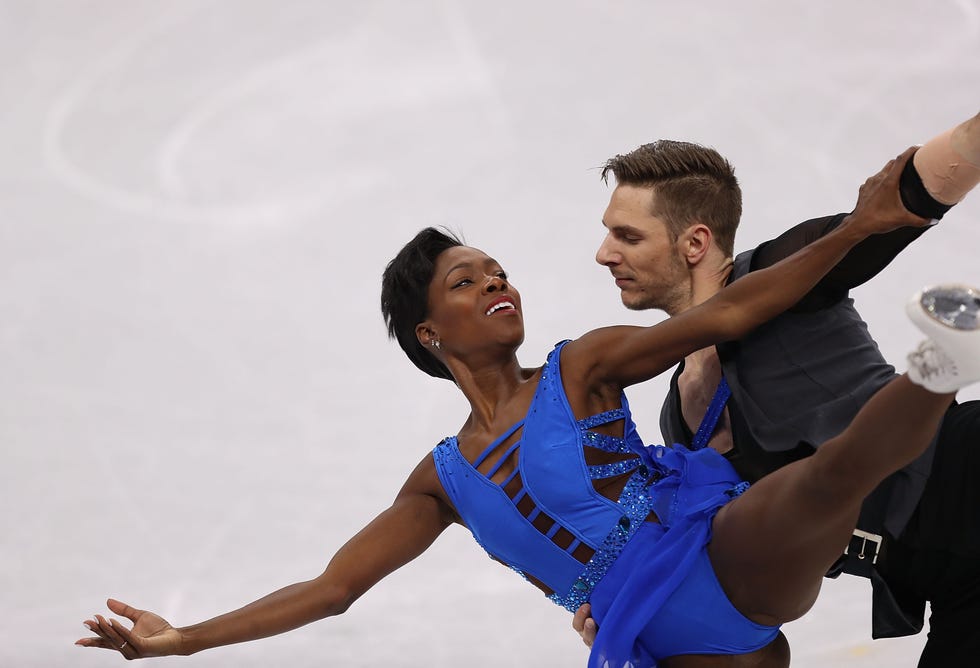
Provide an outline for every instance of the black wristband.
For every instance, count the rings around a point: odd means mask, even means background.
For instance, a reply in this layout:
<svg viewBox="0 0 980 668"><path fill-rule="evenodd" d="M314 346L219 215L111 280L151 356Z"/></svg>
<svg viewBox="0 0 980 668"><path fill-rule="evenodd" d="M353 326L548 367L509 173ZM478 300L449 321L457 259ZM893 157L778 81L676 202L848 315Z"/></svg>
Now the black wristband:
<svg viewBox="0 0 980 668"><path fill-rule="evenodd" d="M911 157L906 164L901 175L899 187L902 203L909 212L922 217L937 220L941 219L946 212L954 206L939 202L932 197L925 187L920 176L914 167Z"/></svg>

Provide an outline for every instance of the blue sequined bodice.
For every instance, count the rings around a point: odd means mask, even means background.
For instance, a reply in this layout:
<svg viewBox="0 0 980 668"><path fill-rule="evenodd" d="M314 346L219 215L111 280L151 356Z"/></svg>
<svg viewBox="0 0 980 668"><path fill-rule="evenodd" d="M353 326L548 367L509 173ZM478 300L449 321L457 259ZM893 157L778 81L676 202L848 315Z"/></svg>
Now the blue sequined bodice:
<svg viewBox="0 0 980 668"><path fill-rule="evenodd" d="M636 430L624 395L621 408L580 420L575 419L561 383L560 356L564 341L548 357L526 418L493 443L472 464L461 455L455 436L443 440L433 452L439 478L461 517L478 542L492 556L551 590L551 600L573 611L588 599L591 591L651 511L666 529L676 504L676 480L681 472L672 466L671 448L644 446ZM491 482L496 466L485 474L476 470L491 453L506 449L500 460L514 453L518 462L513 472L500 482ZM593 480L628 474L628 478L617 502L606 498L595 489ZM586 464L585 447L622 455L623 461L590 466ZM624 437L613 437L593 431L596 426L623 421ZM501 443L522 428L520 439L501 448Z"/></svg>

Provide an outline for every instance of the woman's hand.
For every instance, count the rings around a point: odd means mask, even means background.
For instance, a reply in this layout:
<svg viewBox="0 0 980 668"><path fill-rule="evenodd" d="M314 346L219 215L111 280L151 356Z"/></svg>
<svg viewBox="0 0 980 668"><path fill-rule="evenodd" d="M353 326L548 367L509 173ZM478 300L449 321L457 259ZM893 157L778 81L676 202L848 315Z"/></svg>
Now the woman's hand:
<svg viewBox="0 0 980 668"><path fill-rule="evenodd" d="M83 624L98 636L79 639L75 644L86 647L95 647L118 651L128 660L141 658L181 654L181 633L161 617L148 611L136 609L115 599L109 599L106 604L112 612L125 617L134 623L131 630L115 619L109 620L101 615L95 615L94 619L86 620Z"/></svg>
<svg viewBox="0 0 980 668"><path fill-rule="evenodd" d="M127 659L172 655L190 655L207 649L259 639L286 632L317 620L343 613L359 597L384 577L424 552L454 519L452 508L436 495L441 488L432 456L426 455L404 485L392 505L346 543L317 578L289 585L242 607L202 622L177 629L156 614L135 608L111 598L106 604L114 614L126 617L133 623L132 629L98 614L83 623L97 636L78 640L75 644L118 651Z"/></svg>
<svg viewBox="0 0 980 668"><path fill-rule="evenodd" d="M899 191L899 183L902 171L917 149L914 145L889 162L877 173L866 180L859 190L859 196L853 212L845 219L845 223L853 227L861 229L864 234L876 234L885 233L901 227L922 227L932 224L930 220L910 213L903 205Z"/></svg>

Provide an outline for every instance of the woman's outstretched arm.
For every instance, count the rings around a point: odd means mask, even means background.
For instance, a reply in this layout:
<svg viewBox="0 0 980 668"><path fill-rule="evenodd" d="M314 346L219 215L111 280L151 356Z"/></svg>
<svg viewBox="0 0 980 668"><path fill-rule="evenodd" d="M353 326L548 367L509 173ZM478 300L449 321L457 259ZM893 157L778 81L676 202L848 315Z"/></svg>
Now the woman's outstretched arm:
<svg viewBox="0 0 980 668"><path fill-rule="evenodd" d="M189 655L206 649L258 639L286 632L320 619L345 612L354 601L384 577L423 553L452 521L452 510L432 492L432 482L437 480L431 458L427 458L413 472L392 505L352 538L338 551L322 574L315 579L290 585L236 610L195 625L176 628L157 615L111 599L107 602L111 611L132 621L132 628L99 615L85 623L97 636L80 639L76 644L119 651L128 659L170 655Z"/></svg>
<svg viewBox="0 0 980 668"><path fill-rule="evenodd" d="M651 327L611 327L593 331L568 345L563 355L563 363L578 364L590 387L611 384L623 387L647 380L670 368L692 352L719 343L740 338L793 305L802 297L859 242L873 234L883 233L904 226L928 226L929 220L910 214L902 205L898 191L898 181L906 162L915 151L914 147L905 151L862 185L854 211L832 232L772 266L752 273L726 287L704 303Z"/></svg>

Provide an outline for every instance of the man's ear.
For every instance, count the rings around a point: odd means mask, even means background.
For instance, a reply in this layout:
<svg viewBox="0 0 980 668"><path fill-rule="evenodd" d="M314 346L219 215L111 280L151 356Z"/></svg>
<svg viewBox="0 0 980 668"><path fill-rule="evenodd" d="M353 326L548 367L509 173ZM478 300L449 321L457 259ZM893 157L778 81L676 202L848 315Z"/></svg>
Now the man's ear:
<svg viewBox="0 0 980 668"><path fill-rule="evenodd" d="M681 236L680 240L680 250L689 265L696 265L705 257L714 242L712 231L706 225L696 222L687 228Z"/></svg>

